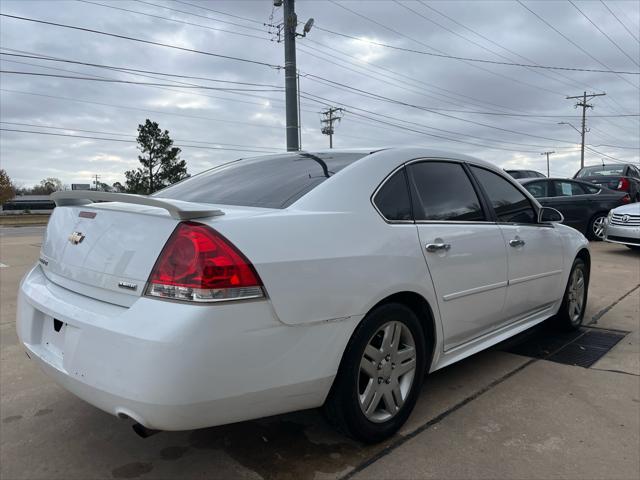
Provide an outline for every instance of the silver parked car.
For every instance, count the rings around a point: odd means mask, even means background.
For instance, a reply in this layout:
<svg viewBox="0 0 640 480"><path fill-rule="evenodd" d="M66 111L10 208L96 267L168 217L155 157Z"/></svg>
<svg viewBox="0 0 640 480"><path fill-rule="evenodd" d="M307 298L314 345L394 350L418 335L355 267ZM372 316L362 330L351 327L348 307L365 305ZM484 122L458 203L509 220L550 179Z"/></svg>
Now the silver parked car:
<svg viewBox="0 0 640 480"><path fill-rule="evenodd" d="M640 250L640 203L635 203L621 206L611 210L608 215L605 235L604 239L609 242L623 244L632 249L636 250Z"/></svg>

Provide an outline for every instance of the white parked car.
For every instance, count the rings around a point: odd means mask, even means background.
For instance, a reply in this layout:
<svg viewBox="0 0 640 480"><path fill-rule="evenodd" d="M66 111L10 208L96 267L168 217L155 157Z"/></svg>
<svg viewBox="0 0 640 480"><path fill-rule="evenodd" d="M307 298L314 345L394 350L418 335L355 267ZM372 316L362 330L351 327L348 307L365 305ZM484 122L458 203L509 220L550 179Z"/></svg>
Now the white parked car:
<svg viewBox="0 0 640 480"><path fill-rule="evenodd" d="M288 153L239 160L197 175L148 197L80 191L53 194L58 205L49 221L39 261L23 279L19 296L17 330L28 354L57 382L84 400L114 415L131 418L148 429L181 430L218 425L324 405L328 419L349 435L370 443L390 436L405 422L416 402L424 375L467 357L550 318L565 329L581 325L587 298L590 262L588 241L578 231L560 224L562 217L556 210L541 207L526 190L499 168L474 158L418 148L395 148L377 151L359 150Z"/></svg>
<svg viewBox="0 0 640 480"><path fill-rule="evenodd" d="M607 242L623 244L634 250L640 250L640 203L636 202L631 204L621 206L611 210L608 215L605 227L604 238Z"/></svg>

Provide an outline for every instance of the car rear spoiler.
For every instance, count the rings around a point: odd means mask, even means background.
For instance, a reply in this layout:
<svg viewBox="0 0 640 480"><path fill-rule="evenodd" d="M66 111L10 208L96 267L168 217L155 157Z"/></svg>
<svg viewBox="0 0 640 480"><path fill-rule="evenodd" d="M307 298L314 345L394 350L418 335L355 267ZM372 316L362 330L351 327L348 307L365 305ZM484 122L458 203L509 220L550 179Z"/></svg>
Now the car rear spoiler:
<svg viewBox="0 0 640 480"><path fill-rule="evenodd" d="M86 205L95 202L118 202L156 207L164 209L174 218L180 220L188 220L198 218L225 215L222 210L209 208L205 205L196 203L164 198L133 194L103 192L99 191L81 190L74 191L59 191L51 194L51 199L55 202L57 206Z"/></svg>

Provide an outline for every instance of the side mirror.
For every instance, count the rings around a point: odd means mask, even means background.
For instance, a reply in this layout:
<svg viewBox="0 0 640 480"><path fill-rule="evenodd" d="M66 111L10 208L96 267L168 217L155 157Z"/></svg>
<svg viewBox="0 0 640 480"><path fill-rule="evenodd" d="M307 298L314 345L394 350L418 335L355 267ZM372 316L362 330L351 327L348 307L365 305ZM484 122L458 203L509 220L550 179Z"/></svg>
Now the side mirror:
<svg viewBox="0 0 640 480"><path fill-rule="evenodd" d="M564 217L561 212L553 208L549 207L542 207L538 213L538 223L561 223L564 221Z"/></svg>

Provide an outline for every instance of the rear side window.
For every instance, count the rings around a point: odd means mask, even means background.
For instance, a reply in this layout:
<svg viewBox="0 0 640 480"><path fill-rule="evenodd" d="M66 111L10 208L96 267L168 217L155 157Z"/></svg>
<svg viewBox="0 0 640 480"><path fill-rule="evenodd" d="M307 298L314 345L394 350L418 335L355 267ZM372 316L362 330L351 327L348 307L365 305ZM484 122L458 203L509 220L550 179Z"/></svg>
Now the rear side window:
<svg viewBox="0 0 640 480"><path fill-rule="evenodd" d="M392 221L412 220L411 204L406 176L404 168L391 176L383 185L374 197L374 203L380 212L387 220Z"/></svg>
<svg viewBox="0 0 640 480"><path fill-rule="evenodd" d="M496 213L499 222L516 223L536 223L536 215L530 201L524 194L508 181L495 173L482 168L473 166L470 168L484 189Z"/></svg>
<svg viewBox="0 0 640 480"><path fill-rule="evenodd" d="M581 185L574 182L562 181L554 181L555 196L569 196L584 195L586 192Z"/></svg>
<svg viewBox="0 0 640 480"><path fill-rule="evenodd" d="M485 217L480 202L469 178L460 164L444 162L429 162L409 164L409 169L415 189L414 212L416 220L447 221L484 221Z"/></svg>
<svg viewBox="0 0 640 480"><path fill-rule="evenodd" d="M366 155L365 153L346 153L297 153L266 156L239 160L204 172L157 192L155 196L193 202L271 208L286 208L314 188L342 169Z"/></svg>

